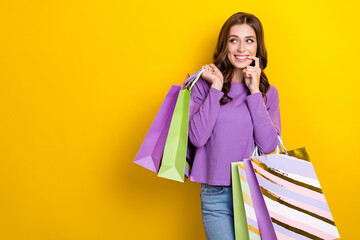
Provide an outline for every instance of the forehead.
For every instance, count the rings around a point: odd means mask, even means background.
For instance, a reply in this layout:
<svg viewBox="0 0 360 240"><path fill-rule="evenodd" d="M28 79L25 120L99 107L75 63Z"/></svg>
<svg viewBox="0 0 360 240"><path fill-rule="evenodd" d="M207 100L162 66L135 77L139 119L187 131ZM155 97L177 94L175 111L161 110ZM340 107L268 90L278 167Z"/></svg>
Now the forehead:
<svg viewBox="0 0 360 240"><path fill-rule="evenodd" d="M236 35L240 37L242 37L251 36L256 37L256 33L255 33L254 29L247 24L236 24L231 27L229 32L229 36L232 35Z"/></svg>

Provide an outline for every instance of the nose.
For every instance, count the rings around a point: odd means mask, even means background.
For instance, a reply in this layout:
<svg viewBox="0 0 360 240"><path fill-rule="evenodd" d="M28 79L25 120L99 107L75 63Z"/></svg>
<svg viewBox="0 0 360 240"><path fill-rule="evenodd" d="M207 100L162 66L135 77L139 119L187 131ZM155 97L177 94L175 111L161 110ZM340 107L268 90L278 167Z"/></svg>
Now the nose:
<svg viewBox="0 0 360 240"><path fill-rule="evenodd" d="M245 43L241 42L240 43L238 46L238 51L241 52L245 51L246 50Z"/></svg>

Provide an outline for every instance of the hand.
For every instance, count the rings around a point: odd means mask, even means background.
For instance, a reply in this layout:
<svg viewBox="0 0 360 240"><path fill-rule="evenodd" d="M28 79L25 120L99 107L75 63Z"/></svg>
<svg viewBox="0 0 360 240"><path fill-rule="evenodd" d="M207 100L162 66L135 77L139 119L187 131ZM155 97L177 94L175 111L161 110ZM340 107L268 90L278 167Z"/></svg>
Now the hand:
<svg viewBox="0 0 360 240"><path fill-rule="evenodd" d="M202 72L201 77L205 80L211 83L211 85L217 86L217 88L221 91L223 84L223 76L221 72L216 66L215 64L211 63L211 64L203 66L206 70Z"/></svg>
<svg viewBox="0 0 360 240"><path fill-rule="evenodd" d="M255 60L255 67L247 65L246 68L243 69L244 76L244 80L246 85L250 91L251 94L258 92L260 92L259 87L260 83L261 69L259 66L259 58L257 57L251 56L247 57Z"/></svg>

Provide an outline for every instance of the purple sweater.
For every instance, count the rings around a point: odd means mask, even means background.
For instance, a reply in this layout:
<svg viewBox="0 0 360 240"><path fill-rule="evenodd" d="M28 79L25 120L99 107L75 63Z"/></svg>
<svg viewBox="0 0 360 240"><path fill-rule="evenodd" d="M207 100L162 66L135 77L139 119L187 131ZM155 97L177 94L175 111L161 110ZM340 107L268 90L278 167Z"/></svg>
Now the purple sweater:
<svg viewBox="0 0 360 240"><path fill-rule="evenodd" d="M281 134L281 128L279 102L278 91L272 84L267 93L267 105L262 97L261 92L250 94L246 85L242 83L232 82L228 95L234 99L224 105L220 105L219 101L225 93L212 87L210 83L200 77L191 90L191 96L188 134L190 143L194 146L194 155L192 168L190 176L190 181L222 186L231 186L231 162L236 162L251 156L256 143L262 152L266 154L273 152L276 148L278 141L277 134Z"/></svg>

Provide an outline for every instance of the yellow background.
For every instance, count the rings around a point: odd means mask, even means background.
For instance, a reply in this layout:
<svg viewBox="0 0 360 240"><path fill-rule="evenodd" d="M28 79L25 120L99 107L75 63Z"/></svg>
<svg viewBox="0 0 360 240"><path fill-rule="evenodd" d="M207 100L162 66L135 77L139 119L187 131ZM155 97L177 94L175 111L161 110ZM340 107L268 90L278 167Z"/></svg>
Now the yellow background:
<svg viewBox="0 0 360 240"><path fill-rule="evenodd" d="M359 195L359 107L359 6L357 2L345 1L185 1L176 2L162 1L0 1L0 165L0 239L48 240L183 239L204 239L200 208L200 184L191 182L181 183L159 178L153 173L133 163L136 154L170 86L182 83L187 73L193 73L212 60L212 55L221 26L234 12L243 11L255 14L263 24L268 55L268 66L265 70L270 82L279 89L283 141L288 150L305 146L311 158L342 239L358 239Z"/></svg>

